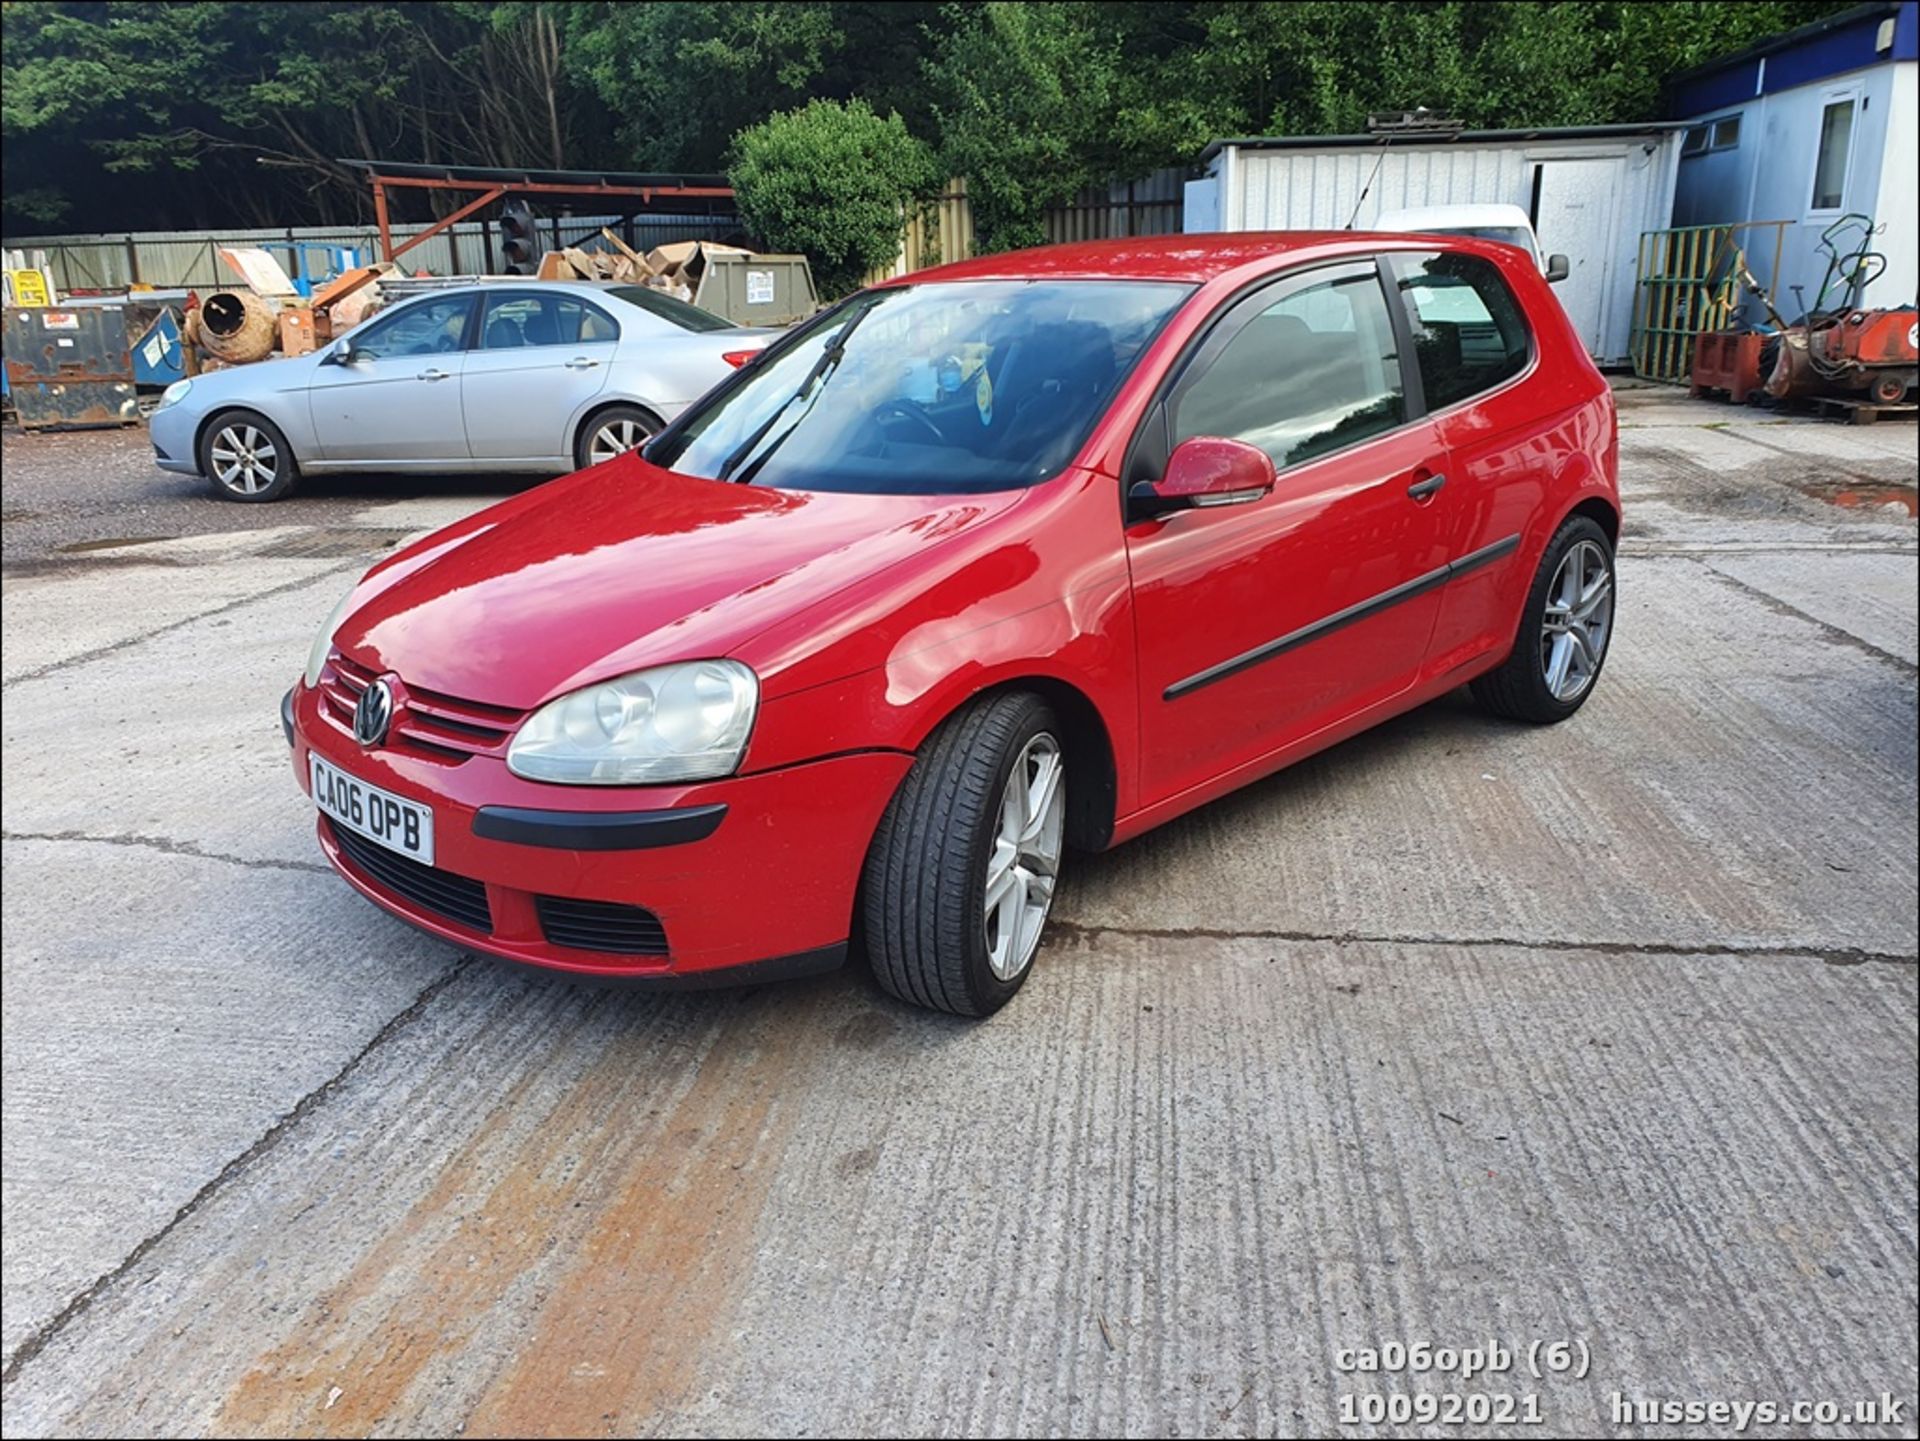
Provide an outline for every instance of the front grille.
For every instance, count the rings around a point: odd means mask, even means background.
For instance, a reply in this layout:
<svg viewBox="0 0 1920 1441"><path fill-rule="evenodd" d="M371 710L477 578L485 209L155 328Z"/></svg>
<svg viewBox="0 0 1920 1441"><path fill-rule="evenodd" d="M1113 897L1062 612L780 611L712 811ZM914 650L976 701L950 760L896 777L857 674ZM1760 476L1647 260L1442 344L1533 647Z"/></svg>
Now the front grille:
<svg viewBox="0 0 1920 1441"><path fill-rule="evenodd" d="M483 883L404 857L329 820L329 830L338 847L357 868L377 884L420 907L483 934L491 932L491 913Z"/></svg>
<svg viewBox="0 0 1920 1441"><path fill-rule="evenodd" d="M503 755L512 732L524 718L524 712L455 698L408 686L404 703L393 720L386 744L394 748L419 753L433 759L460 763L474 755ZM320 683L322 712L349 736L352 732L354 710L361 693L377 678L378 673L334 650L330 655Z"/></svg>
<svg viewBox="0 0 1920 1441"><path fill-rule="evenodd" d="M540 895L534 898L544 933L550 943L571 948L625 955L666 956L668 951L664 929L658 917L642 907Z"/></svg>

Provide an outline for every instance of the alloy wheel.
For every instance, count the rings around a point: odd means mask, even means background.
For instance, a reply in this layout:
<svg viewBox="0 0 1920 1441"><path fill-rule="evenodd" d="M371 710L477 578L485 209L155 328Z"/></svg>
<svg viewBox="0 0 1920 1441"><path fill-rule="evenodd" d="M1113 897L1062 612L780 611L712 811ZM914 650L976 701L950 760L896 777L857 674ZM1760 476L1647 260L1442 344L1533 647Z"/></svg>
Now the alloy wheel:
<svg viewBox="0 0 1920 1441"><path fill-rule="evenodd" d="M280 458L272 440L258 426L240 423L223 427L216 435L209 450L216 480L228 490L238 494L255 495L271 487L279 473Z"/></svg>
<svg viewBox="0 0 1920 1441"><path fill-rule="evenodd" d="M1612 567L1599 543L1583 539L1570 548L1561 561L1548 588L1541 635L1541 661L1546 688L1560 702L1572 702L1585 693L1599 671L1609 640L1614 607Z"/></svg>
<svg viewBox="0 0 1920 1441"><path fill-rule="evenodd" d="M1005 783L998 809L999 822L988 861L982 922L989 966L998 981L1010 981L1019 976L1032 961L1052 901L1063 845L1064 823L1063 757L1055 737L1043 732L1032 737L1018 755Z"/></svg>
<svg viewBox="0 0 1920 1441"><path fill-rule="evenodd" d="M628 417L617 417L602 424L596 428L589 446L589 463L599 464L644 444L653 434L641 421Z"/></svg>

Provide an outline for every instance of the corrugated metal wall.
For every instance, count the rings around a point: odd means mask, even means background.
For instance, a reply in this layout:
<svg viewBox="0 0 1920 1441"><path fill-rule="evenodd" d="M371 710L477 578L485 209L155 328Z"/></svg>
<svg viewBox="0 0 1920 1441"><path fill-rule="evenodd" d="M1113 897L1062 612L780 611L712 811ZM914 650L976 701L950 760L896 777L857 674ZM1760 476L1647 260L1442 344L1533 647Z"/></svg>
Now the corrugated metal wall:
<svg viewBox="0 0 1920 1441"><path fill-rule="evenodd" d="M1511 203L1530 210L1537 167L1560 161L1581 161L1553 173L1562 190L1553 212L1560 219L1539 218L1542 250L1566 253L1575 260L1576 283L1561 294L1577 321L1576 305L1597 309L1591 324L1582 325L1597 361L1622 364L1630 359L1639 235L1668 224L1678 139L1671 135L1646 138L1480 142L1385 148L1372 144L1322 149L1227 149L1212 164L1221 185L1221 226L1227 230L1366 228L1387 209L1455 203ZM1563 187L1574 182L1587 196L1568 203Z"/></svg>
<svg viewBox="0 0 1920 1441"><path fill-rule="evenodd" d="M1185 167L1162 169L1140 179L1084 190L1069 203L1049 208L1044 220L1049 243L1180 233L1182 228L1183 188L1189 172Z"/></svg>
<svg viewBox="0 0 1920 1441"><path fill-rule="evenodd" d="M378 257L378 231L369 226L172 232L36 237L4 241L5 248L46 251L56 284L62 291L123 289L135 280L157 288L214 287L238 283L235 274L218 259L219 247L268 247L292 276L301 273L295 251L299 244L357 247L369 259ZM410 272L424 269L435 275L483 274L488 270L481 221L459 223L401 256L401 264ZM645 216L634 219L634 245L642 251L671 241L720 237L738 228L731 217ZM551 245L556 224L562 244L576 244L606 227L620 234L620 216L576 216L540 219L541 239ZM395 242L405 241L426 226L394 226Z"/></svg>

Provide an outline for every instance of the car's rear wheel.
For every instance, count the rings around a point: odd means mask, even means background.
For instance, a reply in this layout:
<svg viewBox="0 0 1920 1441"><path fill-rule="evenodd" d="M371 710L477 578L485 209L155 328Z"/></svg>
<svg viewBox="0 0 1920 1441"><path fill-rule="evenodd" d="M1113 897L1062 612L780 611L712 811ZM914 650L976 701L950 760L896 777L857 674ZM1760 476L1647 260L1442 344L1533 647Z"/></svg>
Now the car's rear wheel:
<svg viewBox="0 0 1920 1441"><path fill-rule="evenodd" d="M217 496L244 503L261 503L279 500L293 492L300 478L296 458L282 431L263 416L249 411L232 411L216 415L203 431L198 458L201 473L208 478Z"/></svg>
<svg viewBox="0 0 1920 1441"><path fill-rule="evenodd" d="M1612 640L1616 596L1614 548L1606 532L1590 517L1576 515L1563 524L1545 551L1528 596L1514 650L1502 666L1471 683L1476 700L1497 714L1534 723L1553 723L1570 717L1592 695Z"/></svg>
<svg viewBox="0 0 1920 1441"><path fill-rule="evenodd" d="M866 868L863 909L867 949L874 974L885 989L904 1000L963 1016L986 1016L1008 1002L1029 975L1051 906L1064 845L1066 809L1066 761L1058 723L1044 700L1027 693L1002 693L976 701L948 720L925 744L881 822Z"/></svg>
<svg viewBox="0 0 1920 1441"><path fill-rule="evenodd" d="M577 467L582 469L605 462L644 444L663 428L658 418L638 406L619 405L610 407L590 418L576 440L575 457Z"/></svg>

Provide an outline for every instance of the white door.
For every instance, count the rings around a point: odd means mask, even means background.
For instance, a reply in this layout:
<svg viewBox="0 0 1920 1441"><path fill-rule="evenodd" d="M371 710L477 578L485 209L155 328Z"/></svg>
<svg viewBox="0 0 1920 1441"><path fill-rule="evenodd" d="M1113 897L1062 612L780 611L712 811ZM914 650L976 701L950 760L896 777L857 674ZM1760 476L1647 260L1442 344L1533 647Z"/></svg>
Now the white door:
<svg viewBox="0 0 1920 1441"><path fill-rule="evenodd" d="M1608 282L1613 260L1615 180L1620 162L1612 158L1552 159L1539 162L1538 209L1535 226L1542 255L1566 254L1570 274L1552 288L1592 356L1603 357Z"/></svg>

